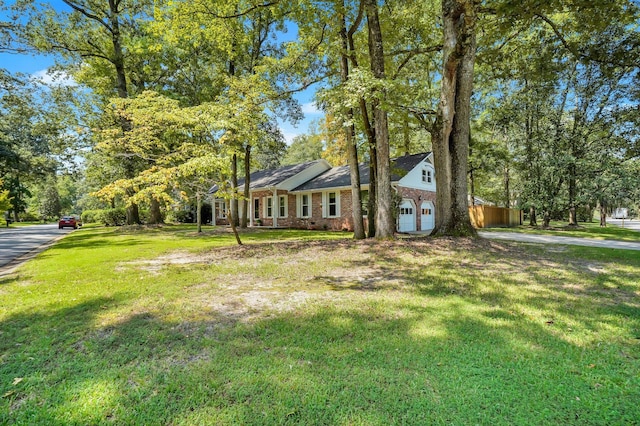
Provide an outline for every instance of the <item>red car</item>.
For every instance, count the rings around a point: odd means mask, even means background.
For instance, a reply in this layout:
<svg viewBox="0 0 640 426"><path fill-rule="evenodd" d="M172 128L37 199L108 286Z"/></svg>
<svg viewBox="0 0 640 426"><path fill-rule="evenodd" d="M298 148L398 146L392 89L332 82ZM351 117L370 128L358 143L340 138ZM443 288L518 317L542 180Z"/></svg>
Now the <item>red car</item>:
<svg viewBox="0 0 640 426"><path fill-rule="evenodd" d="M59 221L58 225L59 229L63 229L65 227L73 227L71 228L76 229L78 228L78 224L75 218L71 216L63 216Z"/></svg>

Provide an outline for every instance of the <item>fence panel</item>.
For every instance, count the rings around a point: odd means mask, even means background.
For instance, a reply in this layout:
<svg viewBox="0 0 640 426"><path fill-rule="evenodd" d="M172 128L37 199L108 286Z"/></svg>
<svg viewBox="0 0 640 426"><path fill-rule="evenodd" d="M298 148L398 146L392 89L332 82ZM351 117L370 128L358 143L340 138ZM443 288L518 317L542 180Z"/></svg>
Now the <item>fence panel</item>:
<svg viewBox="0 0 640 426"><path fill-rule="evenodd" d="M507 227L522 225L522 210L518 209L511 209L485 205L477 205L469 207L470 218L473 226L477 228L500 227Z"/></svg>

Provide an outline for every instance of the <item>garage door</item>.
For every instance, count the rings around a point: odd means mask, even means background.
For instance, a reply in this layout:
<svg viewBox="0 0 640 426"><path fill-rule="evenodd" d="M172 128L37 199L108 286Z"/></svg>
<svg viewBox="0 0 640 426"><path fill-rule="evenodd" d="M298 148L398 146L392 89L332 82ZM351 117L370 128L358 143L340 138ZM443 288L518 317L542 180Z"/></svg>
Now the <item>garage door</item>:
<svg viewBox="0 0 640 426"><path fill-rule="evenodd" d="M435 224L434 208L433 203L429 202L423 202L421 206L421 230L425 231L433 229Z"/></svg>
<svg viewBox="0 0 640 426"><path fill-rule="evenodd" d="M404 199L400 206L398 229L399 232L411 232L416 230L416 214L415 209L412 202Z"/></svg>

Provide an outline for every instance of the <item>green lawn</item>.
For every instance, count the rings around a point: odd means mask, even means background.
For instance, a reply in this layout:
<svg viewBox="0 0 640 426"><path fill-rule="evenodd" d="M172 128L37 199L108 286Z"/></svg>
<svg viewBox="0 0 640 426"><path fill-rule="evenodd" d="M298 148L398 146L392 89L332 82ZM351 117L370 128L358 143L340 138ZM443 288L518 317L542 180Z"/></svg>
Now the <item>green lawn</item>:
<svg viewBox="0 0 640 426"><path fill-rule="evenodd" d="M191 227L171 226L149 230L91 228L75 231L12 275L0 278L0 424L47 425L126 424L165 425L238 424L263 425L518 424L632 425L640 419L640 258L636 252L573 247L559 253L544 247L482 240L422 238L390 242L353 242L349 234L297 231L253 231L242 236L247 245L237 248L230 233L210 229L198 236Z"/></svg>
<svg viewBox="0 0 640 426"><path fill-rule="evenodd" d="M564 236L615 240L636 242L640 242L640 232L610 224L603 228L596 222L586 223L588 222L580 222L576 228L568 227L566 222L552 222L547 230L540 227L532 227L525 225L509 228L486 228L481 230L488 232L515 232L535 234Z"/></svg>

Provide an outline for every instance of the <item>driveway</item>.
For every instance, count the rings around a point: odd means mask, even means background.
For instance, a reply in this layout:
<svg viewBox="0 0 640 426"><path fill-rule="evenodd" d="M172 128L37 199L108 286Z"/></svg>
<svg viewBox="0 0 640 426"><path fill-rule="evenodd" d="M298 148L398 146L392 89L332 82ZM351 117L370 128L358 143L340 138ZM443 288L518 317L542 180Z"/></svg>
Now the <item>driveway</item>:
<svg viewBox="0 0 640 426"><path fill-rule="evenodd" d="M516 241L521 242L548 244L560 244L617 249L640 250L640 243L636 242L632 242L608 240L603 240L588 238L583 238L549 235L544 235L526 234L514 232L484 232L480 231L479 235L484 238L490 239ZM632 225L640 232L640 222L634 220ZM629 221L625 221L625 228L628 228L630 224ZM616 224L617 221L607 221L611 224Z"/></svg>
<svg viewBox="0 0 640 426"><path fill-rule="evenodd" d="M58 229L57 223L50 225L39 225L20 227L0 228L0 271L10 267L16 266L28 257L27 254L31 254L44 246L48 243L72 231L71 228Z"/></svg>

